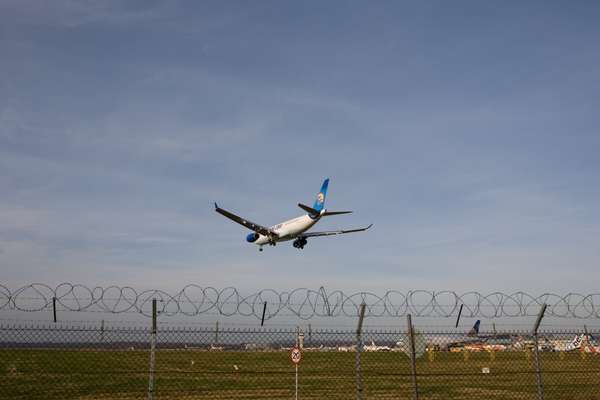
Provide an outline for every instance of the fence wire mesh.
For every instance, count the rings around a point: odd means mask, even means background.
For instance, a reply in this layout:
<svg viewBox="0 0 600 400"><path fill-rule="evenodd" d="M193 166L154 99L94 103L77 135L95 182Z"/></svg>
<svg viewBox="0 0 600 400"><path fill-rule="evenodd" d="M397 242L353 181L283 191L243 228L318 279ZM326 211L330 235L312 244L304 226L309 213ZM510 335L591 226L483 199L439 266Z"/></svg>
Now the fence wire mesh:
<svg viewBox="0 0 600 400"><path fill-rule="evenodd" d="M151 380L154 388L151 399L294 399L296 370L290 359L291 349L296 346L302 348L302 359L298 368L298 399L413 399L415 394L411 365L411 338L406 331L363 331L360 343L354 330L284 329L238 329L159 327L156 338L155 367L150 368L152 329L97 327L0 325L0 399L148 399ZM569 331L539 332L537 347L530 332L465 333L420 331L417 327L413 337L416 366L417 395L419 399L600 399L600 349L593 333ZM539 354L541 386L536 379L535 351Z"/></svg>

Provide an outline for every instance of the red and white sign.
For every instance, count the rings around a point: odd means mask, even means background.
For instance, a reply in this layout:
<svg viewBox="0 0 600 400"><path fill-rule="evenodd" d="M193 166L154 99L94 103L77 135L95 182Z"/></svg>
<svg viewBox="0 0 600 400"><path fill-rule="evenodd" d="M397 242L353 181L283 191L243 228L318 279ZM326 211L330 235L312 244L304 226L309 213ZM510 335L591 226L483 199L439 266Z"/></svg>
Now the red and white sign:
<svg viewBox="0 0 600 400"><path fill-rule="evenodd" d="M295 364L298 365L302 359L302 354L300 349L296 347L295 347L291 350L290 357L291 361Z"/></svg>

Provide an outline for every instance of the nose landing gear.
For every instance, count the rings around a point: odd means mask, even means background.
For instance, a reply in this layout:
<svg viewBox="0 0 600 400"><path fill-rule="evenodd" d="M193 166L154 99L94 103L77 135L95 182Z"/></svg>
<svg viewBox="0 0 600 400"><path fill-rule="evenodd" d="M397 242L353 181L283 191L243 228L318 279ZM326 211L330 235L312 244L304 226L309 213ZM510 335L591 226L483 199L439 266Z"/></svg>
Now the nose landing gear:
<svg viewBox="0 0 600 400"><path fill-rule="evenodd" d="M303 249L307 242L306 238L300 237L293 242L293 246L296 248L301 249Z"/></svg>

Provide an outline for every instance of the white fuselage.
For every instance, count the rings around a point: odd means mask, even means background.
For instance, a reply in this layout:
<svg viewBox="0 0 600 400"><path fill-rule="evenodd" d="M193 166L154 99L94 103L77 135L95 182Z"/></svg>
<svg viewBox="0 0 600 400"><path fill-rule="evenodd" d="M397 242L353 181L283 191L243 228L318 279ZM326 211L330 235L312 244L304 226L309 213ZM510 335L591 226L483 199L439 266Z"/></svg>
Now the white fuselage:
<svg viewBox="0 0 600 400"><path fill-rule="evenodd" d="M272 231L276 233L279 236L271 239L267 236L260 234L258 239L252 243L262 246L273 242L277 242L293 240L299 235L309 229L319 221L321 217L319 216L312 218L308 215L303 215L298 217L275 225L269 228Z"/></svg>
<svg viewBox="0 0 600 400"><path fill-rule="evenodd" d="M387 351L391 351L391 348L388 346L377 346L373 341L371 345L364 345L363 348L365 351L370 352Z"/></svg>

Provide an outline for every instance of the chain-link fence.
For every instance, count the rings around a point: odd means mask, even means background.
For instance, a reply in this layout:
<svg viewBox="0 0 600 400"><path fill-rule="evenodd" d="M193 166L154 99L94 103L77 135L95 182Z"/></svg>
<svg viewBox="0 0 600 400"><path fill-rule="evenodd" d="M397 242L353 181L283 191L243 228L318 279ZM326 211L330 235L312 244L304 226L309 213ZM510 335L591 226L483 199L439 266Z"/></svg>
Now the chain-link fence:
<svg viewBox="0 0 600 400"><path fill-rule="evenodd" d="M298 365L297 396L301 399L474 399L600 399L600 350L593 332L540 332L536 338L529 332L452 333L415 330L383 331L341 331L304 328L283 330L264 329L178 328L159 327L154 335L152 328L77 327L57 325L47 326L0 326L0 399L293 399L296 395L296 369L290 358L291 349L296 346L302 349L302 359Z"/></svg>

